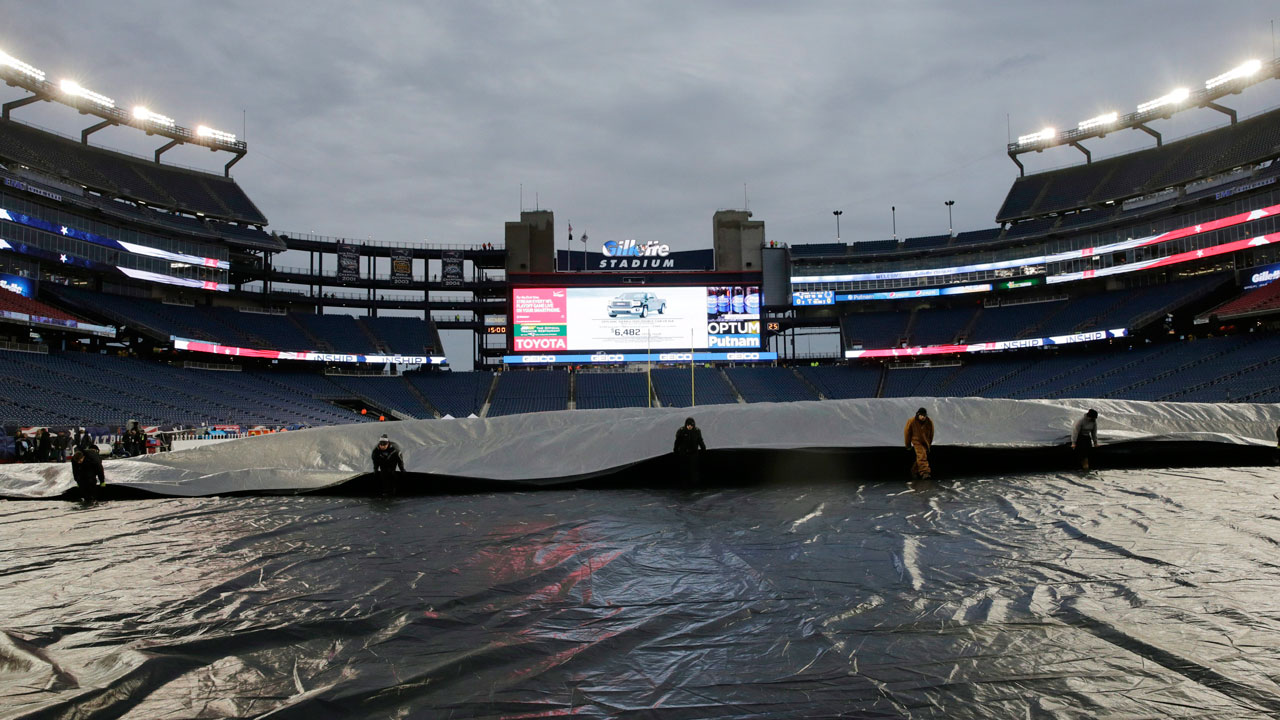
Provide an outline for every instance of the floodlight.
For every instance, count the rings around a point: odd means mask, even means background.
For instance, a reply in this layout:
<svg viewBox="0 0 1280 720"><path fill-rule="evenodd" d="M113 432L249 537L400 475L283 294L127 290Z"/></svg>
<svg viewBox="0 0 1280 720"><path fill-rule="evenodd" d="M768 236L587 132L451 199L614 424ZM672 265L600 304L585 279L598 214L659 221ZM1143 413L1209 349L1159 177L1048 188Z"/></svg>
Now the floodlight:
<svg viewBox="0 0 1280 720"><path fill-rule="evenodd" d="M1047 127L1036 133L1018 137L1018 144L1021 145L1045 141L1049 141L1056 137L1056 130L1051 127Z"/></svg>
<svg viewBox="0 0 1280 720"><path fill-rule="evenodd" d="M86 99L108 108L114 108L115 104L112 99L100 94L87 89L77 83L76 81L68 79L63 79L60 83L60 88L65 94Z"/></svg>
<svg viewBox="0 0 1280 720"><path fill-rule="evenodd" d="M1110 112L1082 121L1078 125L1078 129L1082 131L1101 126L1114 124L1118 118L1118 112Z"/></svg>
<svg viewBox="0 0 1280 720"><path fill-rule="evenodd" d="M45 78L45 73L32 66L13 57L0 50L0 65L10 67L19 72L29 76L38 81L43 81Z"/></svg>
<svg viewBox="0 0 1280 720"><path fill-rule="evenodd" d="M1261 67L1261 61L1256 59L1252 59L1229 71L1206 81L1205 84L1206 89L1211 89L1237 79L1248 77L1256 73Z"/></svg>
<svg viewBox="0 0 1280 720"><path fill-rule="evenodd" d="M196 130L197 136L225 143L233 143L237 140L234 134L223 132L203 125L199 125Z"/></svg>
<svg viewBox="0 0 1280 720"><path fill-rule="evenodd" d="M1176 105L1181 103L1189 97L1190 93L1189 89L1184 88L1178 88L1159 98L1138 105L1137 110L1140 113L1147 112L1168 105Z"/></svg>
<svg viewBox="0 0 1280 720"><path fill-rule="evenodd" d="M175 121L171 118L151 111L144 106L135 106L133 109L133 117L138 120L144 122L148 122L171 128L175 126Z"/></svg>

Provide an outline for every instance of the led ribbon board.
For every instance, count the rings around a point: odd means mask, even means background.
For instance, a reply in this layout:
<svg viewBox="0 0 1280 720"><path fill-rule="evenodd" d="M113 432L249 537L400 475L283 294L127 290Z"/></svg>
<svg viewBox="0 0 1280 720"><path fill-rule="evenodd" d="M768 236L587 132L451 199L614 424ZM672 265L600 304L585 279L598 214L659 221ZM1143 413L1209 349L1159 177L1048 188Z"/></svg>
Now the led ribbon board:
<svg viewBox="0 0 1280 720"><path fill-rule="evenodd" d="M797 284L827 282L844 282L907 279L929 277L933 278L956 274L1006 269L1075 259L1164 243L1187 237L1237 225L1270 216L1280 211L1280 204L1263 208L1155 235L1122 241L1105 245L1039 256L1011 260L950 267L876 273L812 276L791 276L791 282Z"/></svg>
<svg viewBox="0 0 1280 720"><path fill-rule="evenodd" d="M1107 268L1095 269L1049 276L1046 281L1051 284L1129 273L1193 261L1255 247L1268 245L1280 239L1280 233L1273 233L1196 250L1188 251L1160 258Z"/></svg>
<svg viewBox="0 0 1280 720"><path fill-rule="evenodd" d="M229 261L163 250L133 243L117 240L64 225L60 225L38 218L0 208L0 220L5 220L59 235L76 239L109 248L135 254L199 266L227 270L230 266Z"/></svg>
<svg viewBox="0 0 1280 720"><path fill-rule="evenodd" d="M172 336L171 339L176 350L214 354L218 355L280 360L297 360L301 361L376 364L394 363L399 364L443 364L448 360L443 356L372 355L329 353L314 351L287 351L244 348L194 340Z"/></svg>
<svg viewBox="0 0 1280 720"><path fill-rule="evenodd" d="M860 350L845 350L844 357L851 359L861 358L912 357L1020 349L1087 342L1126 337L1128 333L1126 329L1120 328L1058 336L989 342L966 345L946 345L900 348Z"/></svg>
<svg viewBox="0 0 1280 720"><path fill-rule="evenodd" d="M535 365L562 364L612 364L645 362L666 363L711 362L769 362L777 360L777 352L665 352L663 353L608 353L541 355L511 355L502 357L505 364Z"/></svg>

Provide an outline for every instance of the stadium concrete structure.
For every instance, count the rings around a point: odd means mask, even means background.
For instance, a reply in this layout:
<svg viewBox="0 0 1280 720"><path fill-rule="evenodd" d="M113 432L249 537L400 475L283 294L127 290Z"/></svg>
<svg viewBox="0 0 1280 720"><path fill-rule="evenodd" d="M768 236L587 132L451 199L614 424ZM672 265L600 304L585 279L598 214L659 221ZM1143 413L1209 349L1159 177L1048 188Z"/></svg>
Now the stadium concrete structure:
<svg viewBox="0 0 1280 720"><path fill-rule="evenodd" d="M1169 93L1128 114L1093 117L1067 132L1044 130L1019 138L1008 150L1019 170L990 228L925 237L850 243L767 239L764 221L741 209L713 213L711 249L677 252L658 239L577 239L546 210L523 212L482 246L376 243L270 229L268 219L229 173L249 147L233 135L206 127L190 130L144 107L124 112L109 98L77 85L51 82L35 67L3 54L0 77L28 95L4 104L0 127L0 319L0 425L117 427L130 417L152 426L287 426L596 408L920 396L1280 402L1279 284L1280 109L1240 119L1224 99L1279 74L1280 61L1258 63L1209 79L1201 90ZM21 123L20 108L37 100L63 103L98 121L73 139ZM91 134L112 125L131 126L167 140L149 159L94 147ZM232 156L220 175L162 164L162 153L179 143L199 144ZM1194 108L1221 112L1229 125L1166 143L1158 120ZM1097 161L1085 143L1122 130L1146 132L1155 146ZM1060 146L1083 153L1084 163L1026 176L1019 156ZM472 332L474 372L449 372L440 337L442 329ZM798 356L795 337L806 332L838 333L841 351L822 357Z"/></svg>

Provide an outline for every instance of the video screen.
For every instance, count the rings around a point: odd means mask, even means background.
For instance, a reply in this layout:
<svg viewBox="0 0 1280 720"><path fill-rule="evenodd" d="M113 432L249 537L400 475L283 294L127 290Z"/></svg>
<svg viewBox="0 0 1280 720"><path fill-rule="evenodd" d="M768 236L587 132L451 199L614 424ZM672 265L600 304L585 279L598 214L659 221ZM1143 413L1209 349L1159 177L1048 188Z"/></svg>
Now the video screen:
<svg viewBox="0 0 1280 720"><path fill-rule="evenodd" d="M740 286L659 287L641 286L586 288L514 288L511 345L513 352L549 353L573 351L727 349L760 349L760 287Z"/></svg>

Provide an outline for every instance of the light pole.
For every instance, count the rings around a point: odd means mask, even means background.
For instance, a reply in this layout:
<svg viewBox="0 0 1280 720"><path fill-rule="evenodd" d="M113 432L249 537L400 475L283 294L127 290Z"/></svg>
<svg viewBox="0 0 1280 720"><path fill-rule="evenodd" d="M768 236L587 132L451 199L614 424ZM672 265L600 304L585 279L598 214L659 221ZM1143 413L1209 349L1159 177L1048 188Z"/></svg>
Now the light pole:
<svg viewBox="0 0 1280 720"><path fill-rule="evenodd" d="M840 239L840 217L844 212L841 210L834 210L833 214L836 220L837 236L837 241L841 240Z"/></svg>
<svg viewBox="0 0 1280 720"><path fill-rule="evenodd" d="M949 235L954 237L954 232L952 218L952 207L956 202L953 200L948 200L943 203L946 205L948 212L948 221Z"/></svg>
<svg viewBox="0 0 1280 720"><path fill-rule="evenodd" d="M896 227L896 206L891 206L892 222L893 234L892 236L895 241L897 240Z"/></svg>

